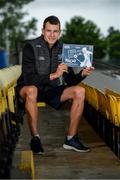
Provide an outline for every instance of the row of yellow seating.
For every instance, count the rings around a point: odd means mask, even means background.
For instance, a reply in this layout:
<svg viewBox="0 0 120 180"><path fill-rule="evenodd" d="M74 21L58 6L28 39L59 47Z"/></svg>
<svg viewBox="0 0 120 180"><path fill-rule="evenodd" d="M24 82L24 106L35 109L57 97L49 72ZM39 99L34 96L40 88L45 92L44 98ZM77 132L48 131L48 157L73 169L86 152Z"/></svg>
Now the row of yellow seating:
<svg viewBox="0 0 120 180"><path fill-rule="evenodd" d="M16 83L17 78L20 76L21 72L21 66L17 65L14 66L1 69L0 70L0 178L10 178L10 174L12 163L12 158L13 154L18 138L19 133L18 131L17 124L14 117L13 116L10 112L15 112L14 109L14 101L13 96L14 98L15 93L11 96L10 92L9 92L12 87L14 90L14 87Z"/></svg>
<svg viewBox="0 0 120 180"><path fill-rule="evenodd" d="M120 126L120 93L118 93L111 89L107 88L106 87L105 92L102 91L98 89L83 82L79 84L84 87L86 91L86 99L88 103L94 107L97 111L101 112L101 114L102 114L113 123L118 126Z"/></svg>
<svg viewBox="0 0 120 180"><path fill-rule="evenodd" d="M17 65L2 69L0 71L0 179L7 179L11 178L11 174L12 162L14 152L18 138L20 134L20 126L15 109L15 88L16 82L21 73L21 67L20 65ZM25 174L32 174L28 177L33 179L35 178L34 169L33 156L32 151L25 151L21 152L21 161L18 168L27 173ZM23 156L23 154L28 154L27 156Z"/></svg>
<svg viewBox="0 0 120 180"><path fill-rule="evenodd" d="M105 142L111 149L118 158L120 159L120 94L116 92L111 89L106 88L104 92L98 89L83 82L79 84L84 87L86 91L85 106L84 111L84 115L86 119L91 124L94 129Z"/></svg>

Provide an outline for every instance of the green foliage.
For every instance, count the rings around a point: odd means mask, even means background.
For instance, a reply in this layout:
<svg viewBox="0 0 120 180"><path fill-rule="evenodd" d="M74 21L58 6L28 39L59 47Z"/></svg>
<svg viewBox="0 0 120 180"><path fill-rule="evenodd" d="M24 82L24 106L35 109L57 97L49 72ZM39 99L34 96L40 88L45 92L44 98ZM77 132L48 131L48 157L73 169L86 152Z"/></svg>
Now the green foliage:
<svg viewBox="0 0 120 180"><path fill-rule="evenodd" d="M110 59L111 63L118 65L120 65L120 31L118 30L114 30L113 26L112 28L111 26L108 31L109 33L107 39L107 46L108 52Z"/></svg>
<svg viewBox="0 0 120 180"><path fill-rule="evenodd" d="M97 25L93 23L93 22L89 20L87 21L82 17L81 17L76 16L72 18L69 23L67 22L65 26L65 28L61 37L61 40L65 43L83 44L89 44L94 45L94 58L103 58L105 55L106 44L105 39L101 36L100 31L100 30L97 26Z"/></svg>
<svg viewBox="0 0 120 180"><path fill-rule="evenodd" d="M1 0L0 3L0 39L0 47L6 48L6 39L8 39L8 41L10 44L10 51L15 50L16 42L17 41L26 39L27 37L31 32L34 33L36 29L36 24L37 20L34 18L33 18L27 22L24 22L23 19L26 14L27 16L27 13L22 12L22 9L23 5L24 5L33 1L34 0Z"/></svg>
<svg viewBox="0 0 120 180"><path fill-rule="evenodd" d="M23 6L24 5L29 3L33 1L34 0L0 0L0 8L3 8L9 4L13 5L11 6L22 8Z"/></svg>

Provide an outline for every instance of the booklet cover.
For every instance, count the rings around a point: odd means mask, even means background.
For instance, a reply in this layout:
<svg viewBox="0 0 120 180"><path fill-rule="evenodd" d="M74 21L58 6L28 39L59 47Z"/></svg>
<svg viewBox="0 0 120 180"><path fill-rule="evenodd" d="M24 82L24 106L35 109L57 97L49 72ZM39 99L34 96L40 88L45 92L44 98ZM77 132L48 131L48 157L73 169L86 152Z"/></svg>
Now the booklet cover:
<svg viewBox="0 0 120 180"><path fill-rule="evenodd" d="M66 64L70 67L88 67L92 66L93 60L93 45L87 45L71 44L63 44L62 55L62 62Z"/></svg>

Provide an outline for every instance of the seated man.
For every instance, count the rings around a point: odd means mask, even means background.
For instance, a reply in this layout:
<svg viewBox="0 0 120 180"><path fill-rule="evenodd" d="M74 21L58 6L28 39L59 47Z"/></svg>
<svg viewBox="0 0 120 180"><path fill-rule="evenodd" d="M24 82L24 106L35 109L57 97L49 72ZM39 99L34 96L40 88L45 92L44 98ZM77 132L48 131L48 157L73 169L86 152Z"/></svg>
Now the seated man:
<svg viewBox="0 0 120 180"><path fill-rule="evenodd" d="M38 122L38 114L37 101L43 101L54 108L59 109L62 103L68 100L72 100L72 103L70 113L70 123L65 142L63 147L67 149L72 149L79 152L88 152L89 148L85 147L80 141L77 135L79 123L81 118L84 106L85 90L84 88L76 85L81 81L95 69L91 67L82 70L77 74L75 74L72 68L66 66L66 64L60 63L59 58L62 52L62 45L59 41L60 32L61 30L60 23L59 19L55 16L49 16L44 20L42 32L41 36L33 40L27 42L23 49L22 73L17 83L16 89L19 94L23 99L25 103L25 110L27 114L29 126L32 137L30 144L31 150L35 153L42 153L43 150L38 131L37 120ZM62 82L65 82L61 84L60 78L62 77Z"/></svg>

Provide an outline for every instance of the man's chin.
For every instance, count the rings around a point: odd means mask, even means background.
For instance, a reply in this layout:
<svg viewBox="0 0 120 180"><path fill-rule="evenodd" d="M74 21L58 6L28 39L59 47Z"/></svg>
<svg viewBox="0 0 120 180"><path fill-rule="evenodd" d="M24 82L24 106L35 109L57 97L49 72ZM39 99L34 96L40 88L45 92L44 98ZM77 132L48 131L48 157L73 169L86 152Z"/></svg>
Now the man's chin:
<svg viewBox="0 0 120 180"><path fill-rule="evenodd" d="M48 42L51 47L55 44L56 41L52 42Z"/></svg>

